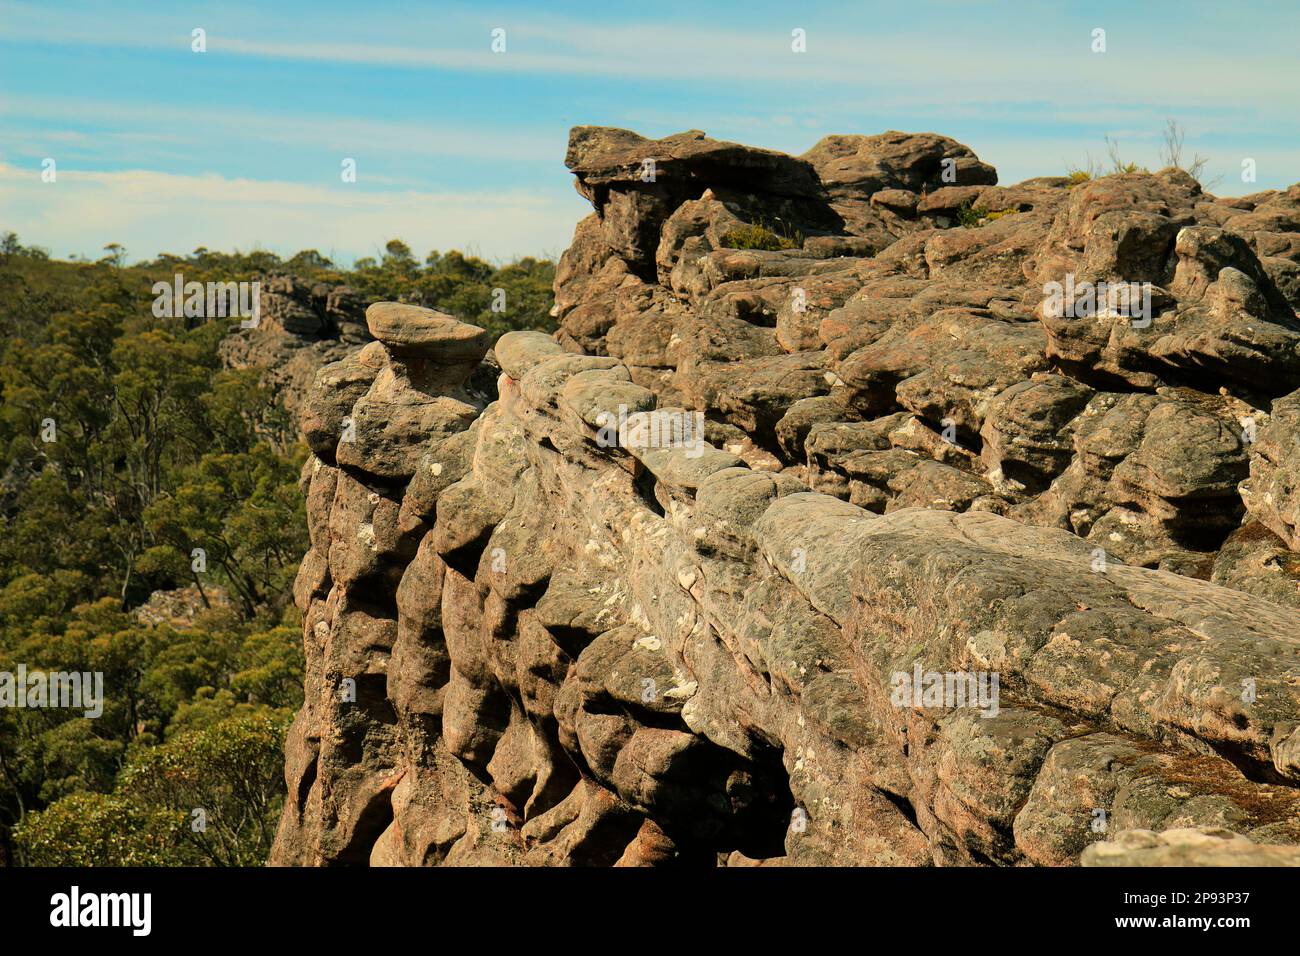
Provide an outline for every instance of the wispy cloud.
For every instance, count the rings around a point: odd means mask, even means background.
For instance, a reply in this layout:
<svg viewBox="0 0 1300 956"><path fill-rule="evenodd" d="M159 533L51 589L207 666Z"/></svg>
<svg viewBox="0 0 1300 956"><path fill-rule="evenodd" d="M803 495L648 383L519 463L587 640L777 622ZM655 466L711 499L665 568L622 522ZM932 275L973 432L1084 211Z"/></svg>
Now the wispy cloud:
<svg viewBox="0 0 1300 956"><path fill-rule="evenodd" d="M721 0L704 17L693 0L662 0L654 7L608 4L582 14L516 0L476 3L369 0L364 7L325 0L282 0L273 6L226 0L218 5L177 0L129 6L66 0L53 7L30 0L0 0L0 161L29 174L50 154L69 172L174 176L189 185L176 198L207 218L147 212L150 231L103 207L81 220L56 195L39 192L3 209L7 226L55 248L94 252L103 241L124 240L139 254L226 241L319 245L322 229L343 249L362 253L396 233L414 243L478 244L496 254L562 247L584 207L572 197L560 162L568 126L587 123L625 126L656 136L685 129L796 153L830 132L932 131L955 136L998 167L1004 182L1051 173L1105 152L1103 135L1117 136L1128 159L1154 166L1166 117L1187 127L1187 152L1205 155L1227 194L1286 185L1300 177L1300 132L1286 120L1300 113L1300 67L1293 50L1300 6L1256 0L1248 15L1235 8L1201 8L1192 17L1179 0L1093 0L1087 5L912 0L910 4L807 2L796 7ZM333 187L343 156L358 159L363 187L343 194ZM1259 161L1259 183L1241 185L1237 172L1245 156ZM190 30L207 30L208 53L190 53ZM1107 53L1090 52L1093 28L1107 29ZM124 180L104 193L135 210ZM806 30L807 53L791 51L791 29ZM506 30L506 53L491 52L491 30Z"/></svg>
<svg viewBox="0 0 1300 956"><path fill-rule="evenodd" d="M1248 59L1222 35L1196 51L1195 72L1214 81L1189 84L1187 49L1167 42L1152 24L1096 15L1094 19L1110 23L1107 54L1092 54L1090 20L1071 21L1046 8L1009 11L1007 16L981 15L974 7L949 6L949 30L921 16L906 26L875 27L866 9L832 14L801 11L766 20L764 29L719 18L650 19L640 7L632 17L598 16L580 19L503 9L492 16L453 10L372 9L360 24L355 7L314 9L309 21L292 12L220 13L166 17L160 12L80 5L76 17L51 18L41 5L2 3L8 40L187 52L190 23L206 23L208 55L442 71L631 78L674 84L708 79L764 88L778 83L827 84L890 91L898 107L918 103L976 104L994 92L1012 90L1055 106L1088 102L1104 109L1108 97L1126 103L1136 95L1153 102L1172 96L1186 103L1258 105L1300 102L1300 86L1276 81L1297 69L1292 47L1253 27ZM807 52L791 52L791 30L797 26L807 34ZM491 52L491 29L506 30L506 52Z"/></svg>
<svg viewBox="0 0 1300 956"><path fill-rule="evenodd" d="M397 152L435 157L553 162L563 153L564 133L486 123L475 126L461 124L388 122L346 116L316 115L308 117L257 110L211 108L204 105L176 107L117 102L96 97L38 96L12 95L0 101L0 117L97 126L107 120L120 127L133 127L132 136L151 136L168 141L201 144L209 152L214 141L237 146L255 141L313 147L351 156L363 149L372 153Z"/></svg>

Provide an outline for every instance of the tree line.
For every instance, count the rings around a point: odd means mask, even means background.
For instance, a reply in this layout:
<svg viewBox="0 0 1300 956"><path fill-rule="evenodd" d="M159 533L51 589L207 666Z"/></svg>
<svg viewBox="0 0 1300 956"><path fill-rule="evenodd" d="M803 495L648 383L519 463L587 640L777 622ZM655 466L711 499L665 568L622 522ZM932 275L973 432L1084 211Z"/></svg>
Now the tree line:
<svg viewBox="0 0 1300 956"><path fill-rule="evenodd" d="M365 301L393 299L436 307L500 333L513 328L550 329L552 262L529 258L498 266L457 251L431 253L421 262L397 239L381 254L342 269L313 249L285 259L268 252L222 253L204 249L127 265L124 249L112 244L98 261L54 259L7 232L0 241L0 674L32 669L104 673L104 714L91 720L75 709L0 707L0 865L251 865L265 860L283 799L282 736L302 697L301 623L289 592L307 541L299 475L307 453L280 401L254 369L224 369L217 348L236 323L153 316L151 287L182 271L187 281L247 281L274 272L352 286ZM138 610L158 591L190 595L193 613L142 617Z"/></svg>

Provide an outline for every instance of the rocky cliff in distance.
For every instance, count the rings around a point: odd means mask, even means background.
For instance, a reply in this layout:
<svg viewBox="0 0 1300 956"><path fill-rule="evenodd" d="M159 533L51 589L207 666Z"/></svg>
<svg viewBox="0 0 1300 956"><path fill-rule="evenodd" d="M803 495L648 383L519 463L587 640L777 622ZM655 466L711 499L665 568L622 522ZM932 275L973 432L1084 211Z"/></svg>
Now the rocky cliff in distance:
<svg viewBox="0 0 1300 956"><path fill-rule="evenodd" d="M575 128L566 161L596 212L581 222L556 274L557 336L510 332L489 352L485 333L437 312L383 302L366 311L373 342L321 370L303 406L303 428L314 454L304 472L312 544L295 585L307 654L306 700L287 741L288 796L271 863L283 865L582 864L1088 865L1300 862L1300 188L1217 200L1181 170L1006 185L964 145L932 134L827 137L799 158L682 133L656 142L623 130ZM1100 282L1142 288L1151 314L1083 303Z"/></svg>
<svg viewBox="0 0 1300 956"><path fill-rule="evenodd" d="M262 381L279 399L291 418L300 417L303 395L309 390L321 366L344 358L358 346L372 340L364 320L364 303L351 287L320 282L310 283L290 274L260 276L260 309L256 327L237 329L221 341L220 354L225 368L254 368L263 370Z"/></svg>

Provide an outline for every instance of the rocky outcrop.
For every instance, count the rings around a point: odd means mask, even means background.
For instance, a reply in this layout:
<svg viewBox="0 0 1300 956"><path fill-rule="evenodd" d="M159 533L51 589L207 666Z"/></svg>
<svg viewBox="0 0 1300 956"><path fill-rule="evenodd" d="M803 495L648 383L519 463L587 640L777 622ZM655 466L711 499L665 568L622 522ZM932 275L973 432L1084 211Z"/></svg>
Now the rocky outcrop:
<svg viewBox="0 0 1300 956"><path fill-rule="evenodd" d="M225 589L211 585L201 588L194 585L176 589L153 591L146 602L134 610L137 621L146 626L157 626L164 625L180 631L193 627L199 618L213 611L226 612L235 609L235 604Z"/></svg>
<svg viewBox="0 0 1300 956"><path fill-rule="evenodd" d="M259 312L256 327L237 328L223 339L218 349L224 366L231 368L252 368L262 370L261 379L294 419L301 416L303 399L321 366L342 359L371 338L364 321L364 303L350 287L322 282L311 283L292 275L260 276Z"/></svg>
<svg viewBox="0 0 1300 956"><path fill-rule="evenodd" d="M1293 861L1300 836L1300 623L1294 513L1295 430L1286 415L1300 388L1295 290L1285 281L1300 217L1292 192L1217 201L1181 172L1116 176L1073 187L1053 178L1004 187L968 148L932 134L826 138L801 158L712 141L694 131L654 142L623 130L575 129L566 162L597 211L580 224L555 280L559 334L507 333L489 353L482 332L434 311L382 302L366 312L375 342L320 371L302 416L313 455L303 474L312 543L295 586L307 650L306 700L286 743L288 798L271 862L282 864L772 865L1034 865ZM1139 283L1152 311L1096 305L1096 283Z"/></svg>

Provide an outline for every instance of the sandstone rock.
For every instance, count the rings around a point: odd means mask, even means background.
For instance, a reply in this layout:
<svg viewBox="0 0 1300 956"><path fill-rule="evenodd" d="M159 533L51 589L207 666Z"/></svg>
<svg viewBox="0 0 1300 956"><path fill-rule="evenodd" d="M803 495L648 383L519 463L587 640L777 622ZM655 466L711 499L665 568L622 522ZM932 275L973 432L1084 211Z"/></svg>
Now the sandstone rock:
<svg viewBox="0 0 1300 956"><path fill-rule="evenodd" d="M1175 829L1157 833L1147 830L1130 830L1118 834L1114 840L1089 846L1082 856L1080 865L1090 867L1111 866L1300 866L1300 853L1292 846L1259 845L1244 837L1227 830L1209 827L1197 828L1192 827Z"/></svg>
<svg viewBox="0 0 1300 956"><path fill-rule="evenodd" d="M1247 509L1294 551L1300 551L1300 390L1275 401L1270 418L1257 432L1257 440L1251 449L1249 478L1241 485L1241 493Z"/></svg>
<svg viewBox="0 0 1300 956"><path fill-rule="evenodd" d="M513 378L518 379L535 366L545 360L562 354L563 350L551 337L539 332L515 331L504 334L494 347L495 355L503 370Z"/></svg>
<svg viewBox="0 0 1300 956"><path fill-rule="evenodd" d="M409 479L414 473L425 446L432 440L440 440L468 427L481 410L474 405L453 396L429 394L428 385L420 381L418 369L394 363L381 370L368 390L353 406L351 418L352 431L338 442L336 457L339 463L382 479Z"/></svg>
<svg viewBox="0 0 1300 956"><path fill-rule="evenodd" d="M1215 558L1210 579L1215 583L1292 607L1300 607L1300 556L1288 549L1283 541L1260 522L1249 521L1227 538Z"/></svg>
<svg viewBox="0 0 1300 956"><path fill-rule="evenodd" d="M1080 186L1052 176L1004 187L967 147L930 133L825 138L801 158L711 140L696 131L651 141L629 131L578 127L565 160L596 212L580 223L556 273L557 336L510 332L481 363L486 336L439 314L388 303L371 308L377 343L322 371L303 422L314 453L303 473L311 545L294 586L307 652L306 700L286 743L286 799L274 863L404 865L1293 865L1300 836L1300 605L1297 588L1300 289L1300 188L1220 201L1181 171L1105 176ZM1151 324L1107 310L1073 318L1044 309L1049 284L1151 282ZM763 248L730 248L741 227Z"/></svg>
<svg viewBox="0 0 1300 956"><path fill-rule="evenodd" d="M992 167L980 162L970 149L951 139L933 134L910 134L891 131L877 136L827 136L802 156L816 169L818 177L833 197L845 199L870 199L873 194L886 189L906 189L916 192L924 188L936 189L946 182L961 185L994 184L998 179ZM944 177L945 168L950 169L952 178Z"/></svg>
<svg viewBox="0 0 1300 956"><path fill-rule="evenodd" d="M998 394L990 403L981 430L983 442L982 457L986 465L1007 480L1017 482L1031 492L1041 491L1071 460L1073 448L1065 429L1068 424L1085 406L1092 393L1091 389L1063 376L1052 374L1043 374L1013 385Z"/></svg>
<svg viewBox="0 0 1300 956"><path fill-rule="evenodd" d="M387 354L379 343L371 343L348 357L323 367L316 376L303 404L299 419L303 434L313 452L330 462L334 460L337 444L350 420L354 404L369 390L375 379L387 362Z"/></svg>
<svg viewBox="0 0 1300 956"><path fill-rule="evenodd" d="M642 183L646 160L654 159L655 180L701 182L707 185L707 177L715 175L725 182L776 194L785 191L812 196L817 194L818 183L809 164L781 153L712 140L699 131L693 130L656 140L648 140L631 131L612 128L587 126L571 129L565 164L577 177L582 189L589 189L619 183Z"/></svg>
<svg viewBox="0 0 1300 956"><path fill-rule="evenodd" d="M461 322L450 315L421 307L393 302L379 302L369 306L366 311L367 325L372 335L399 356L430 360L439 365L455 366L464 365L474 366L482 359L488 348L488 335L483 329Z"/></svg>

